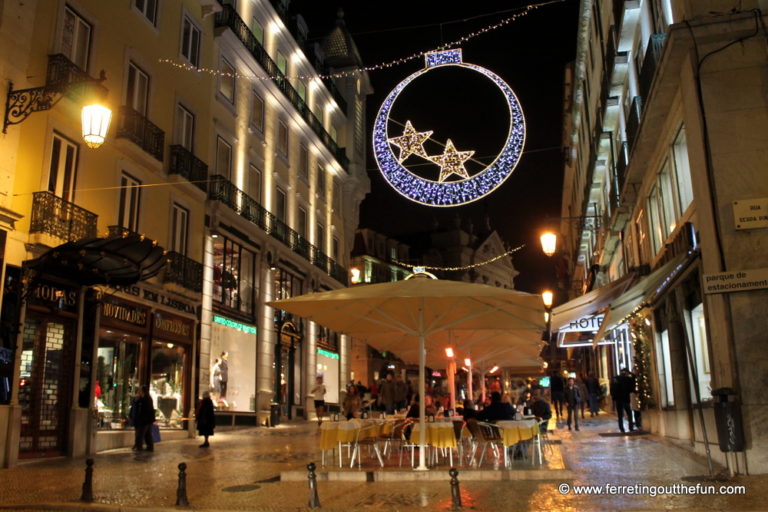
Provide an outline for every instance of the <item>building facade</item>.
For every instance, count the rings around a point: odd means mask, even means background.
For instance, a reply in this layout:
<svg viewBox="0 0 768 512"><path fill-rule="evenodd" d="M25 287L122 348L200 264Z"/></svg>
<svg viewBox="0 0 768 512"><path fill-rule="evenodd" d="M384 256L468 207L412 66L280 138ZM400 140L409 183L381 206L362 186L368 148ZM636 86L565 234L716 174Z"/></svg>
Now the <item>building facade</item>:
<svg viewBox="0 0 768 512"><path fill-rule="evenodd" d="M586 340L588 346L568 350L590 352L587 368L607 379L624 367L634 370L643 407L643 427L711 456L734 470L765 473L768 469L765 447L768 437L764 421L767 392L758 380L766 365L758 341L765 326L764 302L768 293L758 278L768 262L762 249L768 233L758 220L768 186L761 169L768 125L768 101L762 91L766 70L764 2L740 2L740 12L729 2L692 2L669 0L613 1L584 0L581 5L576 61L566 73L564 149L566 163L560 232L564 238L559 257L569 265L571 301L560 310L572 321L553 328L596 321L572 336ZM747 284L733 283L740 273Z"/></svg>
<svg viewBox="0 0 768 512"><path fill-rule="evenodd" d="M131 399L141 385L148 385L165 439L192 434L191 416L200 393L213 390L225 422L256 425L259 413L275 405L286 417L306 416L309 384L321 367L330 381L328 401L348 370L348 341L265 306L267 300L346 285L348 260L360 202L368 189L364 148L355 144L370 86L364 73L341 79L317 77L360 62L352 44L331 69L320 44L306 43L307 26L286 2L181 0L161 2L135 0L116 6L92 0L60 0L9 6L0 11L1 71L12 86L4 129L0 216L3 253L2 344L0 348L0 465L11 466L20 458L62 455L75 456L133 443L128 418ZM113 111L112 125L103 146L91 150L81 137L80 108L95 98ZM341 22L332 35L349 37ZM132 273L118 274L114 268L130 268Z"/></svg>

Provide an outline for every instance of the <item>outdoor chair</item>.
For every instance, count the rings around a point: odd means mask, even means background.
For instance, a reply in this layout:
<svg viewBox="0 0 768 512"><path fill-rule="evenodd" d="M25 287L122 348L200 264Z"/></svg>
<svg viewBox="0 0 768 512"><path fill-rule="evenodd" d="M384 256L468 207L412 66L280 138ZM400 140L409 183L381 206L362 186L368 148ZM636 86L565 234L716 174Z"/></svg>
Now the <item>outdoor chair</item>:
<svg viewBox="0 0 768 512"><path fill-rule="evenodd" d="M357 429L353 446L350 462L350 469L354 466L355 459L357 456L358 468L361 468L362 447L368 446L369 451L372 447L382 468L384 464L378 444L379 440L378 435L378 430L379 426L374 424L367 424L369 425L364 425Z"/></svg>
<svg viewBox="0 0 768 512"><path fill-rule="evenodd" d="M480 458L477 464L479 468L482 464L486 451L490 448L497 459L499 456L499 448L504 449L500 431L497 426L490 423L481 422L470 418L467 422L467 426L473 438L472 445L472 452L470 460L470 466L474 463L478 446L481 446Z"/></svg>

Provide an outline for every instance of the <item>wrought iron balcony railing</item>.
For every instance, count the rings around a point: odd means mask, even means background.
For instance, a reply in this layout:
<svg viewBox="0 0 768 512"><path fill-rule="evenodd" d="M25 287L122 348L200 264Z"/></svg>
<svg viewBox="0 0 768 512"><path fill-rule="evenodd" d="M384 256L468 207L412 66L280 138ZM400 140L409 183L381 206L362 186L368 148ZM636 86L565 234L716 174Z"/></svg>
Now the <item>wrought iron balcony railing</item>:
<svg viewBox="0 0 768 512"><path fill-rule="evenodd" d="M639 127L642 114L643 100L642 96L635 96L632 101L629 114L627 120L626 129L626 133L628 145L628 150L631 151L635 141Z"/></svg>
<svg viewBox="0 0 768 512"><path fill-rule="evenodd" d="M639 87L640 95L643 99L647 100L661 56L666 38L666 34L653 34L650 38L647 45L645 54L639 76Z"/></svg>
<svg viewBox="0 0 768 512"><path fill-rule="evenodd" d="M75 241L85 238L95 238L97 233L97 215L59 197L48 191L33 192L33 201L30 225L30 233L40 233L47 234L66 241Z"/></svg>
<svg viewBox="0 0 768 512"><path fill-rule="evenodd" d="M183 177L195 185L203 191L207 192L208 167L206 163L194 156L192 152L180 145L171 145L169 148L169 174L177 174Z"/></svg>
<svg viewBox="0 0 768 512"><path fill-rule="evenodd" d="M266 73L289 100L311 128L318 136L344 169L348 168L349 162L344 148L340 148L299 94L250 30L248 26L240 17L234 7L228 4L224 4L221 11L217 12L215 16L215 28L229 28L241 42Z"/></svg>
<svg viewBox="0 0 768 512"><path fill-rule="evenodd" d="M347 283L347 270L341 266L281 220L261 206L258 202L239 189L222 175L212 175L209 180L208 198L222 203L244 218L255 224L272 237L278 240L332 277L345 284Z"/></svg>
<svg viewBox="0 0 768 512"><path fill-rule="evenodd" d="M195 292L202 292L203 270L203 264L191 259L184 255L174 251L169 251L166 255L167 260L163 275L163 282L175 283Z"/></svg>
<svg viewBox="0 0 768 512"><path fill-rule="evenodd" d="M164 132L143 115L132 108L124 105L120 107L116 137L121 138L127 138L139 146L145 151L161 162L163 161L164 141Z"/></svg>

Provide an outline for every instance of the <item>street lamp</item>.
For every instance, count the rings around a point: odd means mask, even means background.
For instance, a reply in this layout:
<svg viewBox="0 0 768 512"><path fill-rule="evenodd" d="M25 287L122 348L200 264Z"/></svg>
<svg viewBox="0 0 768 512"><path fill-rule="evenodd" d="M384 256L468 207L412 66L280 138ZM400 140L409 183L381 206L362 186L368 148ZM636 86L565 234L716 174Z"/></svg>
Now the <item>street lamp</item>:
<svg viewBox="0 0 768 512"><path fill-rule="evenodd" d="M540 238L543 253L549 257L555 254L557 247L557 235L554 233L549 231L542 234Z"/></svg>
<svg viewBox="0 0 768 512"><path fill-rule="evenodd" d="M542 336L542 340L549 342L551 337L551 324L552 314L553 296L553 292L548 290L542 291L542 300L545 307L545 311L546 329Z"/></svg>
<svg viewBox="0 0 768 512"><path fill-rule="evenodd" d="M353 266L350 270L351 277L350 279L352 284L359 284L361 281L361 272L360 268L354 267Z"/></svg>
<svg viewBox="0 0 768 512"><path fill-rule="evenodd" d="M81 118L82 124L82 135L88 147L95 149L102 145L104 141L111 121L112 113L110 109L97 103L83 107Z"/></svg>
<svg viewBox="0 0 768 512"><path fill-rule="evenodd" d="M449 360L447 371L448 375L448 383L450 394L450 407L452 411L456 410L455 380L456 366L455 355L454 351L452 347L446 347L445 352L446 356Z"/></svg>

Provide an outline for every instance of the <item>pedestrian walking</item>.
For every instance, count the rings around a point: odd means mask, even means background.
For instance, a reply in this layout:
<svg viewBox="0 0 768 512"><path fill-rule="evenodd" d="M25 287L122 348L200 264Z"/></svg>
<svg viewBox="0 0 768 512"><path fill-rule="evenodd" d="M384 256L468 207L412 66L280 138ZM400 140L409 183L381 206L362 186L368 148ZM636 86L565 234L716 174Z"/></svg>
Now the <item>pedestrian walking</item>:
<svg viewBox="0 0 768 512"><path fill-rule="evenodd" d="M314 397L314 404L316 411L317 420L318 426L322 423L322 419L324 415L325 409L325 405L324 396L326 393L326 388L324 385L322 376L316 376L316 385L309 391Z"/></svg>
<svg viewBox="0 0 768 512"><path fill-rule="evenodd" d="M568 378L564 393L564 398L567 409L567 420L568 430L572 430L572 419L576 431L579 431L578 418L578 409L582 400L581 392L579 388L575 383L575 378Z"/></svg>
<svg viewBox="0 0 768 512"><path fill-rule="evenodd" d="M629 425L629 431L635 431L635 426L630 404L630 395L634 388L634 383L630 377L627 369L623 368L619 376L615 376L611 383L611 395L614 402L617 415L618 425L621 432L626 432L623 417L626 413Z"/></svg>
<svg viewBox="0 0 768 512"><path fill-rule="evenodd" d="M210 397L210 393L206 391L203 393L203 397L196 412L196 417L198 433L199 435L204 436L204 443L199 447L204 448L210 447L208 438L214 434L215 422L214 404Z"/></svg>
<svg viewBox="0 0 768 512"><path fill-rule="evenodd" d="M599 381L595 378L594 373L589 373L585 381L585 385L586 387L590 413L591 417L596 417L599 413L599 400L601 389Z"/></svg>
<svg viewBox="0 0 768 512"><path fill-rule="evenodd" d="M585 418L585 411L587 403L588 392L586 387L585 378L582 374L575 382L576 385L579 389L582 399L580 402L581 419L584 420Z"/></svg>
<svg viewBox="0 0 768 512"><path fill-rule="evenodd" d="M398 376L395 377L395 408L397 411L405 409L408 405L408 387L406 383Z"/></svg>
<svg viewBox="0 0 768 512"><path fill-rule="evenodd" d="M146 443L146 451L153 451L154 445L152 434L152 426L155 421L155 411L153 401L150 395L148 386L145 385L141 387L138 395L133 402L129 415L133 423L135 431L135 441L132 449L135 451L141 451Z"/></svg>
<svg viewBox="0 0 768 512"><path fill-rule="evenodd" d="M557 372L553 372L550 381L551 396L555 411L557 420L563 415L562 407L564 402L564 382L561 376Z"/></svg>

